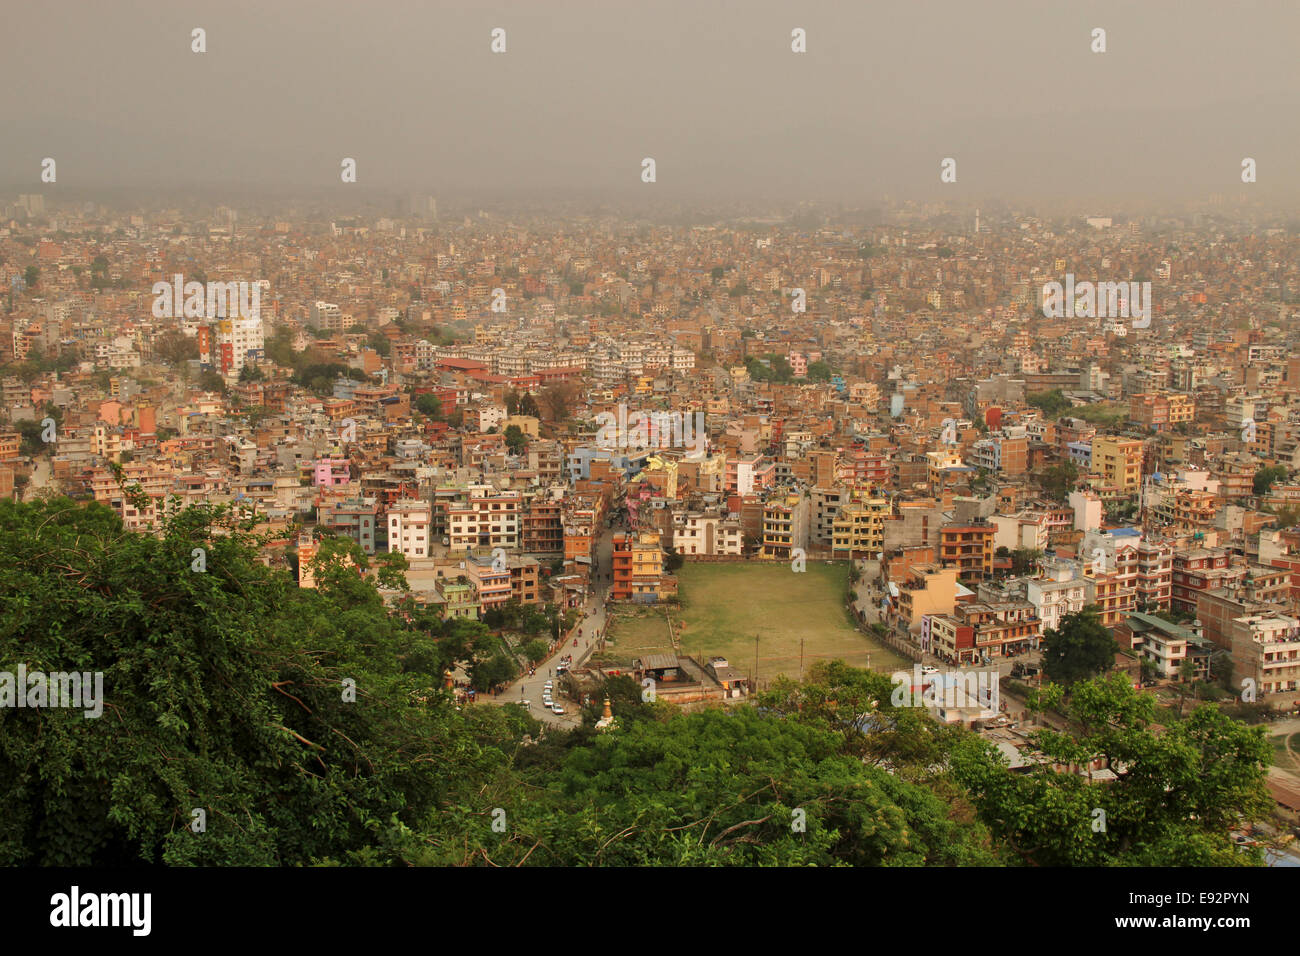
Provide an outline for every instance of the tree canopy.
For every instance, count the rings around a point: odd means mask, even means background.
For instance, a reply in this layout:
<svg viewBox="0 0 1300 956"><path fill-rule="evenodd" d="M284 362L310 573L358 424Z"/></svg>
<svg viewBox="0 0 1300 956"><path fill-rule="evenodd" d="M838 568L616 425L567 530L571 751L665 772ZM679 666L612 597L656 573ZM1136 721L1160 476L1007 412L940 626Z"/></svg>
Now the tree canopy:
<svg viewBox="0 0 1300 956"><path fill-rule="evenodd" d="M482 621L443 618L410 594L401 555L368 556L348 536L324 535L311 565L316 587L299 587L281 554L298 529L272 535L224 505L171 508L155 534L129 532L107 506L50 498L27 504L0 500L0 671L97 672L103 675L102 717L86 717L81 708L0 708L0 864L102 866L159 862L172 865L969 865L1082 863L1207 864L1259 862L1229 845L1227 829L1266 812L1261 776L1271 754L1262 736L1205 704L1157 729L1153 702L1116 677L1077 682L1070 703L1071 734L1043 730L1035 739L1047 762L1014 774L979 736L932 720L923 708L893 705L890 678L836 661L815 663L804 680L780 678L754 701L685 714L623 676L594 687L576 730L544 727L517 705L458 705L443 683L448 668L478 684L509 678L517 666L513 650ZM526 635L524 654L562 627L559 609L511 605L500 614ZM1063 767L1106 759L1117 780L1105 787ZM602 733L594 727L606 693L613 703L615 727ZM1106 813L1106 831L1091 830L1098 807Z"/></svg>

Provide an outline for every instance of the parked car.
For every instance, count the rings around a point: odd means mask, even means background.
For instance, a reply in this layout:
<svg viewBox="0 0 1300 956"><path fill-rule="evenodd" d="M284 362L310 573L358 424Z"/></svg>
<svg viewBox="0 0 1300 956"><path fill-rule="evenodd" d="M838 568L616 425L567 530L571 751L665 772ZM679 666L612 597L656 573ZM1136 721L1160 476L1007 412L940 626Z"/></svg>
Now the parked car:
<svg viewBox="0 0 1300 956"><path fill-rule="evenodd" d="M558 715L562 715L566 713L565 709L561 705L557 704L552 704L551 709L554 714Z"/></svg>

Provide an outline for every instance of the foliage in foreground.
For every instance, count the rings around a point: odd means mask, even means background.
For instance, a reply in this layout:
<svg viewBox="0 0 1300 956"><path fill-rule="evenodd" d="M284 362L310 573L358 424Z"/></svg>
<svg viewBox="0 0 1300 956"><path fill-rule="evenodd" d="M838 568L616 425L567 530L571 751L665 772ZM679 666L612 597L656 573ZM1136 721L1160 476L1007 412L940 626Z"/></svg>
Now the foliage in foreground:
<svg viewBox="0 0 1300 956"><path fill-rule="evenodd" d="M619 726L596 734L594 704L575 732L548 731L515 705L456 708L440 686L444 668L498 653L481 624L439 621L409 603L388 610L347 549L323 546L313 591L261 563L255 530L220 508L190 508L171 517L158 537L125 532L112 510L56 499L26 505L0 501L0 670L102 671L106 701L102 718L86 719L80 709L0 709L0 865L420 865L941 865L1102 862L1234 862L1221 834L1240 811L1259 812L1266 755L1260 736L1204 706L1160 736L1152 733L1145 703L1100 680L1074 686L1074 705L1086 731L1082 742L1046 735L1039 745L1062 760L1100 752L1133 768L1107 789L1068 774L1012 775L972 734L933 723L919 709L891 707L889 678L834 662L816 665L805 682L781 680L753 706L682 714L663 702L643 703L628 679L609 683ZM1099 800L1111 824L1102 840L1087 830ZM193 548L206 550L206 571L192 571ZM190 830L195 808L206 813L206 831ZM378 577L391 584L400 568L380 567Z"/></svg>

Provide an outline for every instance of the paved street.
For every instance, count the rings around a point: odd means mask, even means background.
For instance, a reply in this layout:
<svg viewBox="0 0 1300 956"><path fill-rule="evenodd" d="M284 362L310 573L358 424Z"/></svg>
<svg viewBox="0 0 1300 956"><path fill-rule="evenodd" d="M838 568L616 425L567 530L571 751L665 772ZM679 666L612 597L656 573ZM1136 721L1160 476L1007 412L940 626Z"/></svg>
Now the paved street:
<svg viewBox="0 0 1300 956"><path fill-rule="evenodd" d="M530 700L529 713L550 726L575 727L580 723L580 703L563 698L557 693L554 698L567 712L558 716L542 706L542 694L546 680L554 680L558 691L559 682L555 675L555 661L567 654L572 654L572 667L576 669L582 665L595 649L594 637L602 631L606 623L604 604L611 582L605 577L612 573L612 529L603 529L596 548L596 564L592 576L592 591L588 598L583 619L578 626L582 633L575 646L571 639L552 656L538 666L536 675L532 677L524 676L516 680L498 697L480 697L480 702L500 704Z"/></svg>

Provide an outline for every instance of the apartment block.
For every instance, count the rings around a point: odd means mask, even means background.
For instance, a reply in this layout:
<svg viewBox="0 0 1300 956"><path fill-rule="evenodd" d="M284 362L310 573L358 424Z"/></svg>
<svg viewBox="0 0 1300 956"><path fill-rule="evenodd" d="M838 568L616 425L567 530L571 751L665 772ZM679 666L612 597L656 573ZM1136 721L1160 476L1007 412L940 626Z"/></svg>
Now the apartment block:
<svg viewBox="0 0 1300 956"><path fill-rule="evenodd" d="M500 491L488 485L474 485L469 487L467 497L448 506L446 510L447 530L450 548L455 551L486 547L518 548L520 543L520 518L521 494L517 491Z"/></svg>
<svg viewBox="0 0 1300 956"><path fill-rule="evenodd" d="M962 581L977 581L991 575L994 550L993 544L996 527L991 523L952 523L943 525L940 530L939 556L941 564L957 568Z"/></svg>
<svg viewBox="0 0 1300 956"><path fill-rule="evenodd" d="M762 554L767 557L790 561L793 548L807 549L809 541L809 500L801 494L793 493L768 500L763 506L762 531Z"/></svg>
<svg viewBox="0 0 1300 956"><path fill-rule="evenodd" d="M884 549L884 522L890 511L889 501L884 498L855 498L841 508L833 523L832 548L833 557L850 559L872 557Z"/></svg>
<svg viewBox="0 0 1300 956"><path fill-rule="evenodd" d="M1108 484L1117 486L1124 494L1137 493L1140 487L1143 455L1141 440L1098 436L1093 438L1090 467L1093 474L1098 475Z"/></svg>
<svg viewBox="0 0 1300 956"><path fill-rule="evenodd" d="M423 559L430 557L432 508L428 502L413 500L401 500L389 507L387 514L388 546L389 553L402 553L408 560Z"/></svg>

